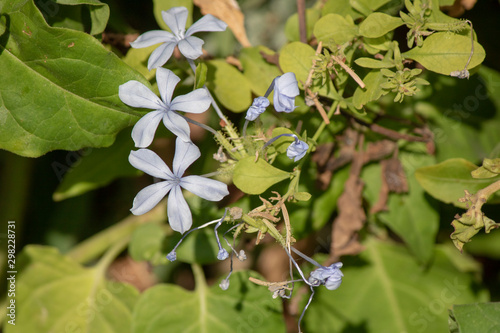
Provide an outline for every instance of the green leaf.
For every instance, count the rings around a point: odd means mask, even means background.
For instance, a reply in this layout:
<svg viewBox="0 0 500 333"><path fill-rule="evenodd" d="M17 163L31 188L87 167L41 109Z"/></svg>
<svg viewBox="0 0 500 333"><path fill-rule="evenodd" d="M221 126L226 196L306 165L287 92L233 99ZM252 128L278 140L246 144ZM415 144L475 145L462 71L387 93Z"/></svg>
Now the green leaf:
<svg viewBox="0 0 500 333"><path fill-rule="evenodd" d="M107 185L117 178L134 176L142 173L130 165L128 158L130 151L134 149L134 143L130 136L130 130L125 130L118 135L114 144L108 148L92 149L89 148L83 157L71 166L54 193L53 198L56 202L83 194L87 192ZM77 153L67 153L70 156Z"/></svg>
<svg viewBox="0 0 500 333"><path fill-rule="evenodd" d="M263 279L256 274L245 271L238 271L231 275L229 289L225 291L221 290L217 283L208 288L203 277L199 277L201 269L193 266L195 273L196 286L194 291L189 291L175 285L165 284L159 284L147 290L142 294L134 310L133 333L164 333L166 329L170 332L217 332L221 333L246 332L284 332L285 328L281 313L281 300L271 298L271 294L266 288L252 283L247 279L251 276Z"/></svg>
<svg viewBox="0 0 500 333"><path fill-rule="evenodd" d="M20 332L37 332L41 333L73 331L90 332L130 332L132 323L132 310L138 297L138 290L126 284L104 280L105 268L101 267L85 268L58 253L56 249L48 247L29 245L24 248L22 255L29 260L29 264L18 276L16 288L16 326L5 324L4 329L5 333Z"/></svg>
<svg viewBox="0 0 500 333"><path fill-rule="evenodd" d="M153 265L166 264L168 261L162 251L162 247L165 236L164 230L159 224L147 223L135 229L132 235L128 250L131 257L137 261L151 261Z"/></svg>
<svg viewBox="0 0 500 333"><path fill-rule="evenodd" d="M299 26L298 19L298 15L299 14L295 13L288 18L285 25L285 35L289 41L300 41ZM309 40L312 35L315 23L319 20L320 16L320 10L312 8L306 10L306 25L307 39Z"/></svg>
<svg viewBox="0 0 500 333"><path fill-rule="evenodd" d="M187 18L186 27L188 27L192 24L193 0L153 0L154 9L154 14L156 21L160 28L164 30L171 31L170 29L163 20L161 13L161 11L167 11L173 7L184 7L188 9L188 13Z"/></svg>
<svg viewBox="0 0 500 333"><path fill-rule="evenodd" d="M314 34L318 41L322 41L325 43L329 43L332 41L337 44L341 45L354 39L358 34L358 28L352 21L352 19L348 20L342 16L337 14L328 14L321 18L316 24L314 28Z"/></svg>
<svg viewBox="0 0 500 333"><path fill-rule="evenodd" d="M426 78L431 84L424 99L415 104L415 110L429 120L431 131L435 134L436 156L438 162L457 157L463 158L478 164L485 157L498 150L497 146L500 141L500 105L499 72L481 65L477 75L473 75L469 80L461 80L432 73Z"/></svg>
<svg viewBox="0 0 500 333"><path fill-rule="evenodd" d="M477 169L471 172L472 177L475 178L491 178L496 176L500 174L500 158L492 159L485 158L483 161L483 165Z"/></svg>
<svg viewBox="0 0 500 333"><path fill-rule="evenodd" d="M452 304L482 301L488 300L486 294L473 287L473 274L460 272L451 262L446 253L438 247L431 265L424 270L408 252L405 248L399 245L385 243L369 238L364 244L366 248L358 257L344 257L342 271L344 275L342 285L334 292L322 287L317 288L315 297L304 318L304 332L349 332L357 329L366 332L447 332L447 310Z"/></svg>
<svg viewBox="0 0 500 333"><path fill-rule="evenodd" d="M241 112L246 111L252 102L250 85L246 77L234 67L230 65L223 60L212 60L207 63L208 68L207 81L207 85L210 90L212 90L217 98L223 106L234 112Z"/></svg>
<svg viewBox="0 0 500 333"><path fill-rule="evenodd" d="M464 190L468 190L471 193L475 193L481 189L500 179L500 176L488 179L474 179L470 173L478 167L467 160L456 158L450 159L436 165L419 168L415 174L417 179L420 184L429 194L437 199L446 203L450 203L458 207L466 208L466 204L457 201L464 196Z"/></svg>
<svg viewBox="0 0 500 333"><path fill-rule="evenodd" d="M239 189L248 194L260 194L267 190L268 188L277 183L290 177L290 173L281 170L274 167L262 159L260 158L255 162L255 156L248 156L238 161L235 167L233 175L233 182Z"/></svg>
<svg viewBox="0 0 500 333"><path fill-rule="evenodd" d="M194 89L198 89L203 87L205 84L207 76L207 71L208 71L207 67L205 63L202 62L197 65L196 69L195 78L195 82Z"/></svg>
<svg viewBox="0 0 500 333"><path fill-rule="evenodd" d="M356 108L360 109L369 102L379 99L382 96L387 94L389 91L382 89L381 84L387 80L382 73L378 70L372 70L362 79L365 84L365 88L357 87L353 96L353 103Z"/></svg>
<svg viewBox="0 0 500 333"><path fill-rule="evenodd" d="M41 10L49 24L54 27L70 28L84 32L88 32L92 35L96 35L102 33L105 29L110 15L110 11L108 5L97 0L37 0L37 5ZM84 7L90 12L90 28L86 27L84 16L85 11L81 11ZM63 5L69 5L67 7Z"/></svg>
<svg viewBox="0 0 500 333"><path fill-rule="evenodd" d="M455 304L449 311L449 316L450 332L457 333L497 332L500 325L500 302L493 302L491 303Z"/></svg>
<svg viewBox="0 0 500 333"><path fill-rule="evenodd" d="M350 0L327 0L322 9L322 17L330 13L338 14L344 17L348 15L352 17L353 20L357 20L359 18L364 17L360 13L353 9L350 4Z"/></svg>
<svg viewBox="0 0 500 333"><path fill-rule="evenodd" d="M279 64L283 72L293 72L296 76L300 88L303 89L303 83L306 82L309 72L312 66L312 62L315 56L315 50L309 45L299 42L293 42L283 47L280 52ZM319 95L335 99L340 100L340 97L336 91L332 81L328 80L326 85L317 90Z"/></svg>
<svg viewBox="0 0 500 333"><path fill-rule="evenodd" d="M269 63L262 57L261 52L269 53L267 52L271 51L262 46L256 46L258 47L245 48L241 50L239 59L240 59L243 69L243 73L250 85L253 92L258 96L263 96L274 79L282 74L278 67ZM273 95L269 96L271 103Z"/></svg>
<svg viewBox="0 0 500 333"><path fill-rule="evenodd" d="M392 68L396 66L393 62L388 61L384 60L378 60L371 58L363 57L359 57L361 58L358 58L354 61L357 65L362 67L375 69L388 68Z"/></svg>
<svg viewBox="0 0 500 333"><path fill-rule="evenodd" d="M97 40L87 34L71 30L49 27L31 1L5 3L1 11L9 16L8 25L0 43L0 68L10 68L3 73L0 85L0 148L28 157L36 157L54 149L76 150L86 147L98 147L109 146L114 140L115 135L122 129L134 123L138 118L139 113L124 105L118 97L118 86L130 80L136 80L147 84L143 77L102 46Z"/></svg>
<svg viewBox="0 0 500 333"><path fill-rule="evenodd" d="M471 50L471 39L468 37L448 32L436 32L426 38L423 43L422 47L416 47L407 52L403 53L403 57L415 60L421 64L427 69L445 75L450 75L451 72L463 69L469 58ZM485 52L482 46L474 40L474 53L467 69L473 68L482 63L485 57Z"/></svg>
<svg viewBox="0 0 500 333"><path fill-rule="evenodd" d="M426 264L431 260L434 253L434 245L436 236L439 226L439 215L434 206L432 201L427 199L424 191L415 178L415 171L417 167L433 164L435 159L431 156L401 152L399 156L408 179L409 191L407 194L390 194L388 202L388 211L379 214L380 220L384 223L400 237L402 238L419 262Z"/></svg>
<svg viewBox="0 0 500 333"><path fill-rule="evenodd" d="M402 25L404 23L402 19L398 17L394 17L383 13L376 12L371 14L360 24L359 29L359 34L365 37L372 38L377 38L382 36Z"/></svg>

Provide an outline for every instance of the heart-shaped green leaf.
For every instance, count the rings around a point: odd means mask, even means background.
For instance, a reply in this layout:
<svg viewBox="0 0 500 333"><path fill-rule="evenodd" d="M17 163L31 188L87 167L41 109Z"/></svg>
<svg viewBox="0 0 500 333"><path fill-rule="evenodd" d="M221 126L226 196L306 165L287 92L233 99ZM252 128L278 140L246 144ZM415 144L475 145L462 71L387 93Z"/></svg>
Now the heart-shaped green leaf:
<svg viewBox="0 0 500 333"><path fill-rule="evenodd" d="M234 169L233 180L234 184L242 191L249 194L260 194L273 185L281 181L290 177L290 173L281 170L274 167L262 159L260 157L256 162L254 156L248 156L238 161Z"/></svg>
<svg viewBox="0 0 500 333"><path fill-rule="evenodd" d="M100 147L109 146L114 140L115 135L123 128L132 125L138 118L139 113L124 105L118 97L118 86L130 80L137 80L147 84L143 77L124 63L111 52L107 51L96 39L87 34L72 30L51 27L46 24L41 14L31 1L11 1L3 4L2 11L4 15L0 23L5 30L0 39L0 68L4 68L0 82L0 148L25 156L36 157L54 149L76 150L86 147Z"/></svg>
<svg viewBox="0 0 500 333"><path fill-rule="evenodd" d="M76 332L92 332L123 333L131 331L132 309L138 297L138 291L129 285L105 280L104 276L105 272L102 267L85 268L59 253L53 248L30 245L24 248L23 253L30 263L19 274L16 287L16 326L5 324L4 329L5 333L24 332L37 332L42 333L71 331Z"/></svg>
<svg viewBox="0 0 500 333"><path fill-rule="evenodd" d="M149 289L142 294L134 311L134 323L132 333L194 332L217 332L221 333L246 332L283 332L285 328L281 315L281 301L272 299L271 294L266 287L253 284L247 279L251 276L256 277L255 273L244 271L235 272L231 276L229 289L224 291L216 284L210 287L207 286L200 268L192 265L195 275L196 287L194 291L188 291L176 285L160 284Z"/></svg>

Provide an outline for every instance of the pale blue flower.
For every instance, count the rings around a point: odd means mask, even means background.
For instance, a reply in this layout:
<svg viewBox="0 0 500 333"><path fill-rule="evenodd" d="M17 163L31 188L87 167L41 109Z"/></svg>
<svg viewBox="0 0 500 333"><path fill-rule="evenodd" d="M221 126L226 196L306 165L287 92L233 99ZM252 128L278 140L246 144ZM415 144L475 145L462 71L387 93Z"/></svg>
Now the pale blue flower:
<svg viewBox="0 0 500 333"><path fill-rule="evenodd" d="M290 113L296 108L295 103L295 97L299 95L298 83L295 76L294 72L289 72L277 77L274 81L274 97L273 101L274 105L276 111L281 112L285 112Z"/></svg>
<svg viewBox="0 0 500 333"><path fill-rule="evenodd" d="M156 78L161 99L143 84L135 80L129 81L119 87L119 97L126 104L133 107L146 108L155 110L144 115L135 125L132 131L132 136L136 147L144 148L149 146L154 138L155 132L161 120L168 129L184 141L190 141L190 130L187 121L180 115L172 111L181 111L191 113L201 113L205 111L209 108L211 101L206 89L197 89L185 95L177 96L172 100L173 90L180 80L172 71L163 68L159 68L156 73Z"/></svg>
<svg viewBox="0 0 500 333"><path fill-rule="evenodd" d="M259 115L263 113L270 104L269 100L265 97L258 97L253 100L252 106L248 109L245 119L252 121L253 121L258 118Z"/></svg>
<svg viewBox="0 0 500 333"><path fill-rule="evenodd" d="M343 274L340 269L344 265L340 262L332 264L328 267L323 266L311 272L310 276L308 280L313 286L325 285L328 290L335 290L341 285L342 281Z"/></svg>
<svg viewBox="0 0 500 333"><path fill-rule="evenodd" d="M294 162L296 162L302 158L303 158L309 148L308 144L300 140L295 136L295 141L293 141L287 149L287 157L294 160Z"/></svg>
<svg viewBox="0 0 500 333"><path fill-rule="evenodd" d="M157 68L163 66L170 58L176 45L185 57L189 59L196 59L202 55L202 46L205 42L201 39L191 35L201 31L224 31L228 25L220 20L209 14L204 16L192 25L186 30L185 28L188 14L188 10L184 7L174 7L169 10L161 12L163 20L172 32L160 30L155 30L147 32L139 36L131 45L134 48L143 48L162 43L160 46L153 51L148 61L148 69Z"/></svg>
<svg viewBox="0 0 500 333"><path fill-rule="evenodd" d="M186 142L177 137L176 142L176 148L173 163L173 173L157 154L150 150L146 149L140 149L136 151L131 151L129 158L131 165L140 170L157 178L166 180L149 186L140 191L134 199L131 211L134 215L141 215L149 211L154 207L169 193L167 205L167 212L169 224L173 230L183 233L191 228L192 222L192 217L191 212L187 203L183 196L181 187L204 199L211 201L219 201L225 196L229 194L226 184L219 181L199 176L187 176L183 177L185 170L196 160L201 156L199 148L190 142Z"/></svg>

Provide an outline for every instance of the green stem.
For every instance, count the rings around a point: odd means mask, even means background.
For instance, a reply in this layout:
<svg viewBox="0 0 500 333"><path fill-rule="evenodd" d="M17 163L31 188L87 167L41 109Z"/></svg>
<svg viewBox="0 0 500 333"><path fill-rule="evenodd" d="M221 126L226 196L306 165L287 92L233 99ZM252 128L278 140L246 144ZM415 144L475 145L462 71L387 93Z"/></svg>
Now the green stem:
<svg viewBox="0 0 500 333"><path fill-rule="evenodd" d="M327 124L323 121L318 128L312 138L312 141L316 142L323 131L326 128ZM329 120L332 117L339 103L339 101L337 100L335 100L327 114ZM339 91L339 94L342 94L343 92L344 91ZM312 149L312 146L309 148Z"/></svg>
<svg viewBox="0 0 500 333"><path fill-rule="evenodd" d="M274 226L272 223L267 223L263 220L261 221L257 221L245 213L242 217L242 220L246 223L262 232L266 232L268 233L277 241L284 247L286 247L286 243L283 237L280 233Z"/></svg>
<svg viewBox="0 0 500 333"><path fill-rule="evenodd" d="M132 215L126 218L114 225L106 229L82 242L70 251L67 256L79 263L86 263L98 257L109 248L116 243L131 235L136 228L141 225L149 222L160 223L165 220L165 205L159 204L151 211L145 215L137 216Z"/></svg>

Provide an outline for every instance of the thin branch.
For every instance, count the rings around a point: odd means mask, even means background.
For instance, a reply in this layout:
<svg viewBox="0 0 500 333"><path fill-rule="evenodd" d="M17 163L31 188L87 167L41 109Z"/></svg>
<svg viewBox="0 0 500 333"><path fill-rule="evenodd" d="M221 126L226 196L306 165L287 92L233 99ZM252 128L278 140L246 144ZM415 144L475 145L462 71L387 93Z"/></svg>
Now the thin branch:
<svg viewBox="0 0 500 333"><path fill-rule="evenodd" d="M328 125L330 122L329 118L325 110L322 105L319 101L316 94L315 94L308 88L311 86L312 82L312 78L316 64L316 59L313 59L312 66L308 74L308 76L305 83L304 84L304 90L308 96L312 99L321 116L322 117L324 122ZM316 50L316 56L317 56L321 53L322 49L322 42L320 41Z"/></svg>
<svg viewBox="0 0 500 333"><path fill-rule="evenodd" d="M361 88L365 88L365 85L361 78L348 66L344 63L340 57L333 55L332 54L332 59L344 69L358 84Z"/></svg>
<svg viewBox="0 0 500 333"><path fill-rule="evenodd" d="M307 43L307 36L306 15L306 11L305 0L297 0L297 7L299 26L299 31L300 41L303 43Z"/></svg>

